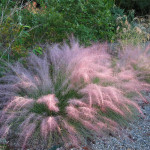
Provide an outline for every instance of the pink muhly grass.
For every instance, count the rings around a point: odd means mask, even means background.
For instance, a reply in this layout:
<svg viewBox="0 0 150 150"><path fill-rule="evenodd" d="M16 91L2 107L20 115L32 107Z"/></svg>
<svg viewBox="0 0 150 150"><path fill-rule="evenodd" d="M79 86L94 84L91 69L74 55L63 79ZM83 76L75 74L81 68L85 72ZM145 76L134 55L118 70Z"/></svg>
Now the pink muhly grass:
<svg viewBox="0 0 150 150"><path fill-rule="evenodd" d="M128 115L132 116L132 110L128 107L131 106L135 108L142 114L140 108L135 101L129 99L125 95L131 92L135 92L142 97L140 91L149 88L149 84L139 81L134 70L129 67L124 66L124 68L118 70L120 71L113 70L111 63L111 57L107 52L107 44L97 44L86 48L79 46L78 42L72 40L70 46L66 44L62 46L55 44L51 46L43 56L39 57L31 53L27 60L27 62L25 66L19 63L10 66L12 72L10 72L4 77L0 79L0 100L6 102L1 113L0 119L1 128L0 132L1 136L10 135L12 130L19 135L19 141L23 148L28 144L28 140L32 143L34 140L34 134L39 140L42 139L47 142L46 148L49 148L48 145L52 145L64 142L66 147L70 144L77 146L82 142L86 141L86 135L82 133L90 133L88 136L95 134L100 134L109 127L109 130L116 131L120 123L106 115L111 111L128 120Z"/></svg>
<svg viewBox="0 0 150 150"><path fill-rule="evenodd" d="M118 84L120 87L125 89L125 91L128 91L137 93L144 102L148 102L147 101L142 95L142 94L139 92L143 90L148 91L150 90L150 84L149 86L150 80L150 45L148 45L144 50L142 47L138 47L129 45L130 46L126 46L124 50L119 52L119 59L117 63L118 67L120 70L118 77L119 77ZM145 82L146 80L148 83ZM142 82L143 80L144 82Z"/></svg>
<svg viewBox="0 0 150 150"><path fill-rule="evenodd" d="M36 126L36 124L35 123L31 123L29 124L25 127L24 128L21 134L23 134L19 136L22 136L24 139L23 143L22 148L25 148L26 143L29 138L30 136L31 138L31 136L35 130Z"/></svg>
<svg viewBox="0 0 150 150"><path fill-rule="evenodd" d="M70 70L71 70L71 80L76 83L80 82L82 78L84 82L91 82L91 78L92 79L95 77L99 77L103 79L111 78L111 71L110 64L107 63L110 61L110 57L106 52L106 47L101 46L103 45L98 45L96 50L96 46L94 50L92 49L94 48L90 47L86 49L80 50L79 54L75 56L77 57L72 58L70 63L69 64L67 69ZM101 51L101 53L98 52ZM99 47L101 48L98 48Z"/></svg>
<svg viewBox="0 0 150 150"><path fill-rule="evenodd" d="M56 112L60 111L59 110L59 108L57 106L58 101L54 94L50 94L45 96L44 96L37 100L37 103L41 104L42 103L46 104L49 110Z"/></svg>
<svg viewBox="0 0 150 150"><path fill-rule="evenodd" d="M119 113L120 115L125 116L124 111L125 110L119 109L122 107L127 108L126 111L128 111L128 109L129 108L125 106L128 104L133 105L135 107L139 110L140 110L138 106L133 102L132 104L130 100L124 97L122 92L119 90L117 88L108 86L109 87L104 87L97 85L93 84L89 84L88 86L83 89L81 89L81 93L84 94L88 95L87 99L86 97L85 99L91 108L93 104L94 105L98 106L101 110L105 112L108 108L114 111L115 112Z"/></svg>
<svg viewBox="0 0 150 150"><path fill-rule="evenodd" d="M41 130L42 136L46 139L48 135L49 132L54 132L52 131L58 130L56 129L60 127L59 126L55 118L56 117L48 117L44 119L43 118L41 125Z"/></svg>
<svg viewBox="0 0 150 150"><path fill-rule="evenodd" d="M142 79L150 77L150 44L148 45L144 48L135 46L130 46L132 45L127 46L121 51L119 53L119 59L118 63L119 67L130 68L134 69L135 73L136 72L139 79Z"/></svg>

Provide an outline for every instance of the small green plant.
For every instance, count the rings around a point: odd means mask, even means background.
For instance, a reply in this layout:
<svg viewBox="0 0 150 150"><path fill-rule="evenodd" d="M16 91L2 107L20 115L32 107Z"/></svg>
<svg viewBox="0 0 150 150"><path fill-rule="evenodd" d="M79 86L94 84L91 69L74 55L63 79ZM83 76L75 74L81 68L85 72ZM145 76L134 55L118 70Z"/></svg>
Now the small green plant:
<svg viewBox="0 0 150 150"><path fill-rule="evenodd" d="M34 54L39 55L43 54L43 49L39 46L38 46L34 48L33 51Z"/></svg>

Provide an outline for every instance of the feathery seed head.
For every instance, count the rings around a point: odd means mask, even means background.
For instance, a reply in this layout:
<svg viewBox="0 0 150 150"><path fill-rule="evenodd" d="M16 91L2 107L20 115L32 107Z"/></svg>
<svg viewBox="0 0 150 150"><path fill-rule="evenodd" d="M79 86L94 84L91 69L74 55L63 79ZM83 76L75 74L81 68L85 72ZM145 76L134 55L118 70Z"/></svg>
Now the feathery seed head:
<svg viewBox="0 0 150 150"><path fill-rule="evenodd" d="M1 126L0 131L0 136L11 136L12 130L14 134L18 134L20 140L17 142L21 142L24 149L26 144L29 144L28 140L32 143L34 140L35 135L39 141L42 139L46 142L45 146L61 143L65 143L65 146L72 144L76 146L80 143L86 140L86 133L89 136L93 134L101 134L109 125L109 129L115 130L114 127L119 125L114 118L116 119L108 113L116 114L126 119L126 115L132 115L132 111L129 107L134 107L141 113L142 113L139 107L136 103L125 96L125 95L130 93L131 91L136 93L141 96L140 91L149 85L139 81L134 70L129 67L125 67L117 72L111 68L111 57L107 52L107 44L98 44L85 48L79 46L78 42L74 41L71 41L71 45L64 44L63 46L56 44L50 47L46 53L41 57L35 55L31 53L25 66L19 63L10 66L13 72L10 72L4 77L0 79L0 99L3 109L0 118L1 118L0 122ZM137 60L131 61L136 63ZM123 56L119 58L123 60Z"/></svg>

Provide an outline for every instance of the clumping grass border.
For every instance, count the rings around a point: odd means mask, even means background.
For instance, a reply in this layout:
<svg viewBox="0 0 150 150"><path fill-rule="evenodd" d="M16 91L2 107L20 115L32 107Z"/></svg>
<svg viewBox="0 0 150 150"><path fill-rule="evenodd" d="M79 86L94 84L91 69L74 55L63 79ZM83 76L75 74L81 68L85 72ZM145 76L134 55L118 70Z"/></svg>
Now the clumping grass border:
<svg viewBox="0 0 150 150"><path fill-rule="evenodd" d="M107 52L108 48L107 44L96 44L86 48L79 46L78 42L72 39L70 46L65 43L62 45L55 44L48 48L47 52L42 55L44 56L36 56L35 54L31 53L26 62L25 66L18 62L13 65L9 65L12 71L0 79L0 99L4 108L1 113L1 123L5 123L0 127L0 134L7 137L16 130L16 132L19 136L18 142L24 149L28 143L29 145L28 139L31 143L35 136L43 139L48 147L50 147L56 144L64 143L64 146L67 147L71 144L77 147L82 143L86 143L86 139L93 136L94 134L103 135L108 130L112 132L119 132L119 128L122 126L126 126L128 121L134 119L134 114L138 113L142 113L139 106L137 105L135 101L130 99L125 96L132 92L139 96L143 97L139 92L143 90L149 90L150 85L139 80L136 71L130 67L129 68L130 62L122 68L119 62L125 57L120 57L120 61L116 61L114 67L112 67L112 56ZM148 54L143 56L148 57Z"/></svg>

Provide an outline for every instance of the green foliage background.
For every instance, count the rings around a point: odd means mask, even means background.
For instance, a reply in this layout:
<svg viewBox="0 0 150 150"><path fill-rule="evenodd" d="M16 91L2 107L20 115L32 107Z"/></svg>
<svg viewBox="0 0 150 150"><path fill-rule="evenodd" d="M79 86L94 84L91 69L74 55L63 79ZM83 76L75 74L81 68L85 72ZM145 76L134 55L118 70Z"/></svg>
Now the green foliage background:
<svg viewBox="0 0 150 150"><path fill-rule="evenodd" d="M142 15L147 15L145 14L150 13L149 9L150 7L150 1L148 0L117 0L115 1L118 6L127 10L135 9L137 12L135 13Z"/></svg>
<svg viewBox="0 0 150 150"><path fill-rule="evenodd" d="M102 41L106 40L110 41L114 39L115 30L114 27L114 19L112 15L111 10L113 8L114 2L111 0L63 0L59 1L49 0L41 1L43 0L37 0L41 7L39 10L28 10L24 8L24 4L19 1L18 2L11 0L10 1L6 0L2 0L0 7L0 14L2 14L1 19L0 26L0 30L1 34L0 41L1 45L4 49L2 53L4 52L6 48L9 48L9 55L17 58L20 56L26 56L26 51L38 43L43 43L47 42L50 43L57 42L61 42L66 39L72 34L79 39L80 43L88 45L93 41ZM3 58L8 56L4 55Z"/></svg>
<svg viewBox="0 0 150 150"><path fill-rule="evenodd" d="M125 37L127 36L122 36L122 32L124 28L123 24L127 21L131 24L134 18L134 13L130 12L125 16L125 11L118 7L123 5L125 7L131 5L131 1L115 0L69 0L35 0L40 6L40 8L33 8L27 9L26 2L30 2L31 6L33 0L21 0L17 1L13 0L0 0L0 15L1 13L0 22L0 59L11 60L9 59L16 60L22 57L26 57L31 50L37 54L42 54L43 48L39 46L39 44L63 42L63 41L68 39L72 34L79 40L80 44L84 44L86 46L90 45L93 42L100 42L105 41L114 42L118 39L118 33L117 28L120 27L119 32L121 35L119 38ZM140 7L147 7L147 2ZM117 20L119 17L121 18L118 24ZM115 6L116 3L118 6Z"/></svg>

